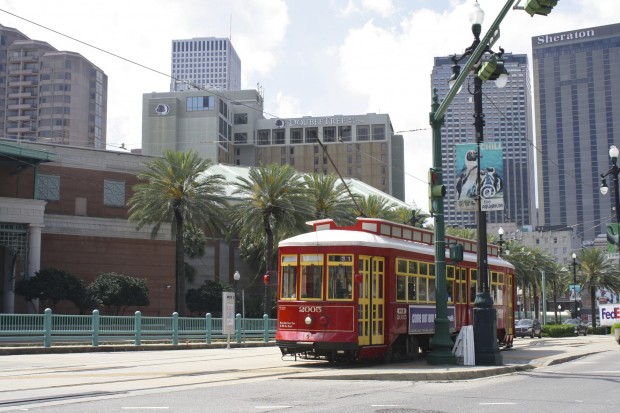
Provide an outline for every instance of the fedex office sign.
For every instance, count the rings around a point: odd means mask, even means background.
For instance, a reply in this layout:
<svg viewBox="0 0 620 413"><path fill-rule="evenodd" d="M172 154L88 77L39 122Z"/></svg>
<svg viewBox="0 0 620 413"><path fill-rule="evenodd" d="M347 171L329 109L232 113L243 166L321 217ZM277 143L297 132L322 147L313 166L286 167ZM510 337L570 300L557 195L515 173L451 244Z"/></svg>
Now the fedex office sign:
<svg viewBox="0 0 620 413"><path fill-rule="evenodd" d="M612 324L620 322L620 304L599 304L599 309L600 325L606 325L611 326Z"/></svg>

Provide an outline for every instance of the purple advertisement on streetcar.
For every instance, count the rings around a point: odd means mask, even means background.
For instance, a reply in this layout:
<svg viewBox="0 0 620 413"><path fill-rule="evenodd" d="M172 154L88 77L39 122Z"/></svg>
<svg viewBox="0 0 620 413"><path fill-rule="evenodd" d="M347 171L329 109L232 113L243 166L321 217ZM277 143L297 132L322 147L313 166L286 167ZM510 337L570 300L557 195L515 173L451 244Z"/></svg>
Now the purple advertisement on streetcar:
<svg viewBox="0 0 620 413"><path fill-rule="evenodd" d="M427 306L409 305L409 319L408 332L409 334L428 333L433 333L434 331L435 324L434 324L436 312L436 306ZM455 306L448 306L447 310L448 312L448 317L450 325L450 331L455 331L456 327Z"/></svg>

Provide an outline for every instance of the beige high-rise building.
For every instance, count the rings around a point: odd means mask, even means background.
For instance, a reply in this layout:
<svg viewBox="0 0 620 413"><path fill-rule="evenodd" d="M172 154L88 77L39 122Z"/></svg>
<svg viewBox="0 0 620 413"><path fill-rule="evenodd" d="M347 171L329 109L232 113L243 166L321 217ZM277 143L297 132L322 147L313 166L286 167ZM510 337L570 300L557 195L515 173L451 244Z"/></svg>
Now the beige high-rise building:
<svg viewBox="0 0 620 413"><path fill-rule="evenodd" d="M291 165L300 172L339 173L344 177L355 178L402 201L405 197L404 180L404 143L401 135L395 135L389 115L372 113L360 115L336 115L283 119L277 118L265 119L263 113L263 96L256 90L235 91L204 91L149 93L143 95L142 154L158 156L166 149L185 151L192 149L197 151L201 157L221 163L243 166L254 166L274 163Z"/></svg>
<svg viewBox="0 0 620 413"><path fill-rule="evenodd" d="M17 30L0 25L0 132L3 138L21 141L52 143L101 149L106 148L107 92L107 77L104 72L78 53L67 51L60 51L44 41L32 40Z"/></svg>

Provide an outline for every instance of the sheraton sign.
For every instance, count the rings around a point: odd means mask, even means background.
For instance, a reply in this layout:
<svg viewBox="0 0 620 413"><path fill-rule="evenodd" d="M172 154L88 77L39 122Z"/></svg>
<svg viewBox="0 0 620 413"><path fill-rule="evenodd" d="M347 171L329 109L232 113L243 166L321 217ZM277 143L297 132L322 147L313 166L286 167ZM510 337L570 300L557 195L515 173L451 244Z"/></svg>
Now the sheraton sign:
<svg viewBox="0 0 620 413"><path fill-rule="evenodd" d="M541 45L545 44L556 43L565 41L576 40L587 38L596 36L594 29L585 29L576 31L556 34L537 36L537 45Z"/></svg>

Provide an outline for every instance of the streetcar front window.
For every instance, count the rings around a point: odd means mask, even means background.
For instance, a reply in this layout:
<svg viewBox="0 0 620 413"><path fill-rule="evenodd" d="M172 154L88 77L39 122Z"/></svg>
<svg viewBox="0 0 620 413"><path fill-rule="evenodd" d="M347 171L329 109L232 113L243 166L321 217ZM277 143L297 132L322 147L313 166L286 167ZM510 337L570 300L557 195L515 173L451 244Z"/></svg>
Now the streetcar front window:
<svg viewBox="0 0 620 413"><path fill-rule="evenodd" d="M353 266L344 266L341 264L336 266L330 264L328 271L328 299L352 299L352 294Z"/></svg>
<svg viewBox="0 0 620 413"><path fill-rule="evenodd" d="M301 286L301 299L322 299L322 287L323 275L322 266L310 265L302 265Z"/></svg>

